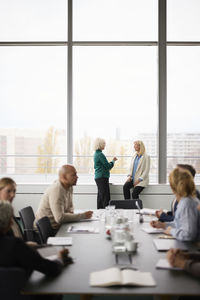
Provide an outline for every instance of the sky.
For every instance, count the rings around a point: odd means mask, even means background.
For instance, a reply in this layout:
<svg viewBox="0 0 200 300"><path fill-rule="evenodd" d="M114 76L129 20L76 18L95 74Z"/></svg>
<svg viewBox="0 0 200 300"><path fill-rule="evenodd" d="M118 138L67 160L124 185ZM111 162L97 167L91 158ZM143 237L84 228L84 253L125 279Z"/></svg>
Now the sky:
<svg viewBox="0 0 200 300"><path fill-rule="evenodd" d="M158 100L157 67L158 55L156 46L140 47L102 47L81 47L75 46L73 54L73 91L74 133L75 137L80 137L86 133L92 136L104 135L106 137L114 136L118 127L122 138L129 138L141 132L157 133ZM66 128L67 121L67 48L63 46L59 47L41 47L0 47L0 98L4 108L1 114L0 123L0 128L40 128L44 129L53 126L57 128ZM128 40L157 41L157 0L74 0L74 40L102 40L119 41ZM67 34L67 6L65 0L17 0L0 0L0 41L54 41L65 41ZM167 92L168 102L167 111L169 132L200 132L198 121L200 108L200 93L199 88L200 68L200 47L170 47L168 49L167 67L168 75L167 80L168 88ZM168 40L191 41L200 41L200 28L199 24L200 6L200 0L169 0L168 5Z"/></svg>

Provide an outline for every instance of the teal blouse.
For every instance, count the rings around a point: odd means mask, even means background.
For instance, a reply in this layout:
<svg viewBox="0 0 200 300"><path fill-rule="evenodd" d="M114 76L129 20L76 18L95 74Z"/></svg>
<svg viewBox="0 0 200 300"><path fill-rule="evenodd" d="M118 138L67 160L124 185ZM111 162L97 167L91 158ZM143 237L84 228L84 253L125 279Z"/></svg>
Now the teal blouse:
<svg viewBox="0 0 200 300"><path fill-rule="evenodd" d="M107 158L105 156L102 152L102 150L96 150L94 154L94 163L95 175L95 179L102 178L109 178L110 176L110 169L112 169L114 165L114 161L108 162Z"/></svg>

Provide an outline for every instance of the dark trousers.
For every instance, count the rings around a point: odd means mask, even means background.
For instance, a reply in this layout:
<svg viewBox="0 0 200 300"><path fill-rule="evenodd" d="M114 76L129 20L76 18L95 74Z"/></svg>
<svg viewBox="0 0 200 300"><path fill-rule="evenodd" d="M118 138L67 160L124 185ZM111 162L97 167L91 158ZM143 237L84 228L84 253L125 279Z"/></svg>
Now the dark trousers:
<svg viewBox="0 0 200 300"><path fill-rule="evenodd" d="M97 201L97 209L105 208L105 207L109 205L110 197L109 180L109 178L97 178L99 179L95 179L95 181L97 185L98 190Z"/></svg>
<svg viewBox="0 0 200 300"><path fill-rule="evenodd" d="M144 188L144 187L139 186L135 186L134 188L133 184L133 180L129 181L131 182L126 181L123 187L124 199L131 199L130 193L130 189L133 188L132 197L132 199L138 199L139 197L139 195Z"/></svg>

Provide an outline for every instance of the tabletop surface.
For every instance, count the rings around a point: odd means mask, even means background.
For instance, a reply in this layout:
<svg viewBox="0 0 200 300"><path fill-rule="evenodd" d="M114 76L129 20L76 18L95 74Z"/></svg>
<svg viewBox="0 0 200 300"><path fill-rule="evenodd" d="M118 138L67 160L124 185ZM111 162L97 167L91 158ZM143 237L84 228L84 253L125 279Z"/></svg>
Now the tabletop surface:
<svg viewBox="0 0 200 300"><path fill-rule="evenodd" d="M87 294L105 294L160 295L200 295L200 283L198 279L191 276L182 271L156 269L155 266L159 259L166 257L166 252L157 252L152 240L159 236L156 234L149 234L140 229L149 222L149 217L145 217L145 222L142 224L139 223L139 217L134 213L132 225L134 229L134 239L139 242L138 252L132 255L132 263L137 266L140 271L151 272L156 282L156 287L138 287L134 286L128 287L93 287L89 286L89 273L101 270L115 266L115 256L112 250L112 243L107 237L103 220L97 221L73 223L74 226L89 226L99 228L99 233L67 233L67 229L71 224L63 224L59 230L56 236L72 236L73 240L72 246L69 246L70 254L74 260L74 264L65 267L62 273L55 278L48 278L35 270L24 289L24 293L31 294ZM120 254L118 264L129 264L128 256L125 254Z"/></svg>

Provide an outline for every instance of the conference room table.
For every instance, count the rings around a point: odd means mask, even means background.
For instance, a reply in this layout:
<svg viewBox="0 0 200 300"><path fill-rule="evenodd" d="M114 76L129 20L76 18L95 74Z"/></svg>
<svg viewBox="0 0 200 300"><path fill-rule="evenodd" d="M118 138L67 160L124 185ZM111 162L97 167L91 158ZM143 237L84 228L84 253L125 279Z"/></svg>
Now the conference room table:
<svg viewBox="0 0 200 300"><path fill-rule="evenodd" d="M182 295L200 295L200 283L199 279L195 278L183 271L173 270L157 269L156 264L160 258L166 258L166 252L160 252L156 250L153 241L159 234L149 234L143 231L142 227L148 224L152 217L144 217L144 223L139 223L139 215L132 211L132 216L131 225L133 229L134 237L139 244L137 252L132 254L132 264L138 267L139 271L151 273L157 285L152 287L139 286L93 287L89 285L89 277L91 272L98 271L112 267L116 265L115 255L112 251L112 242L107 236L104 222L102 216L102 211L98 210L95 214L101 213L100 220L75 223L66 223L61 226L57 234L58 237L71 236L73 240L72 246L67 247L70 252L70 256L74 259L74 263L66 266L60 275L55 278L48 278L35 270L23 290L24 294L73 294L82 295L82 298L89 299L91 295L151 295L159 299L169 299L173 296ZM68 233L67 230L71 225L87 226L99 229L99 233ZM131 264L127 255L121 253L118 257L118 265ZM193 250L197 249L195 245L188 243L190 249ZM130 214L130 210L123 210L125 214Z"/></svg>

